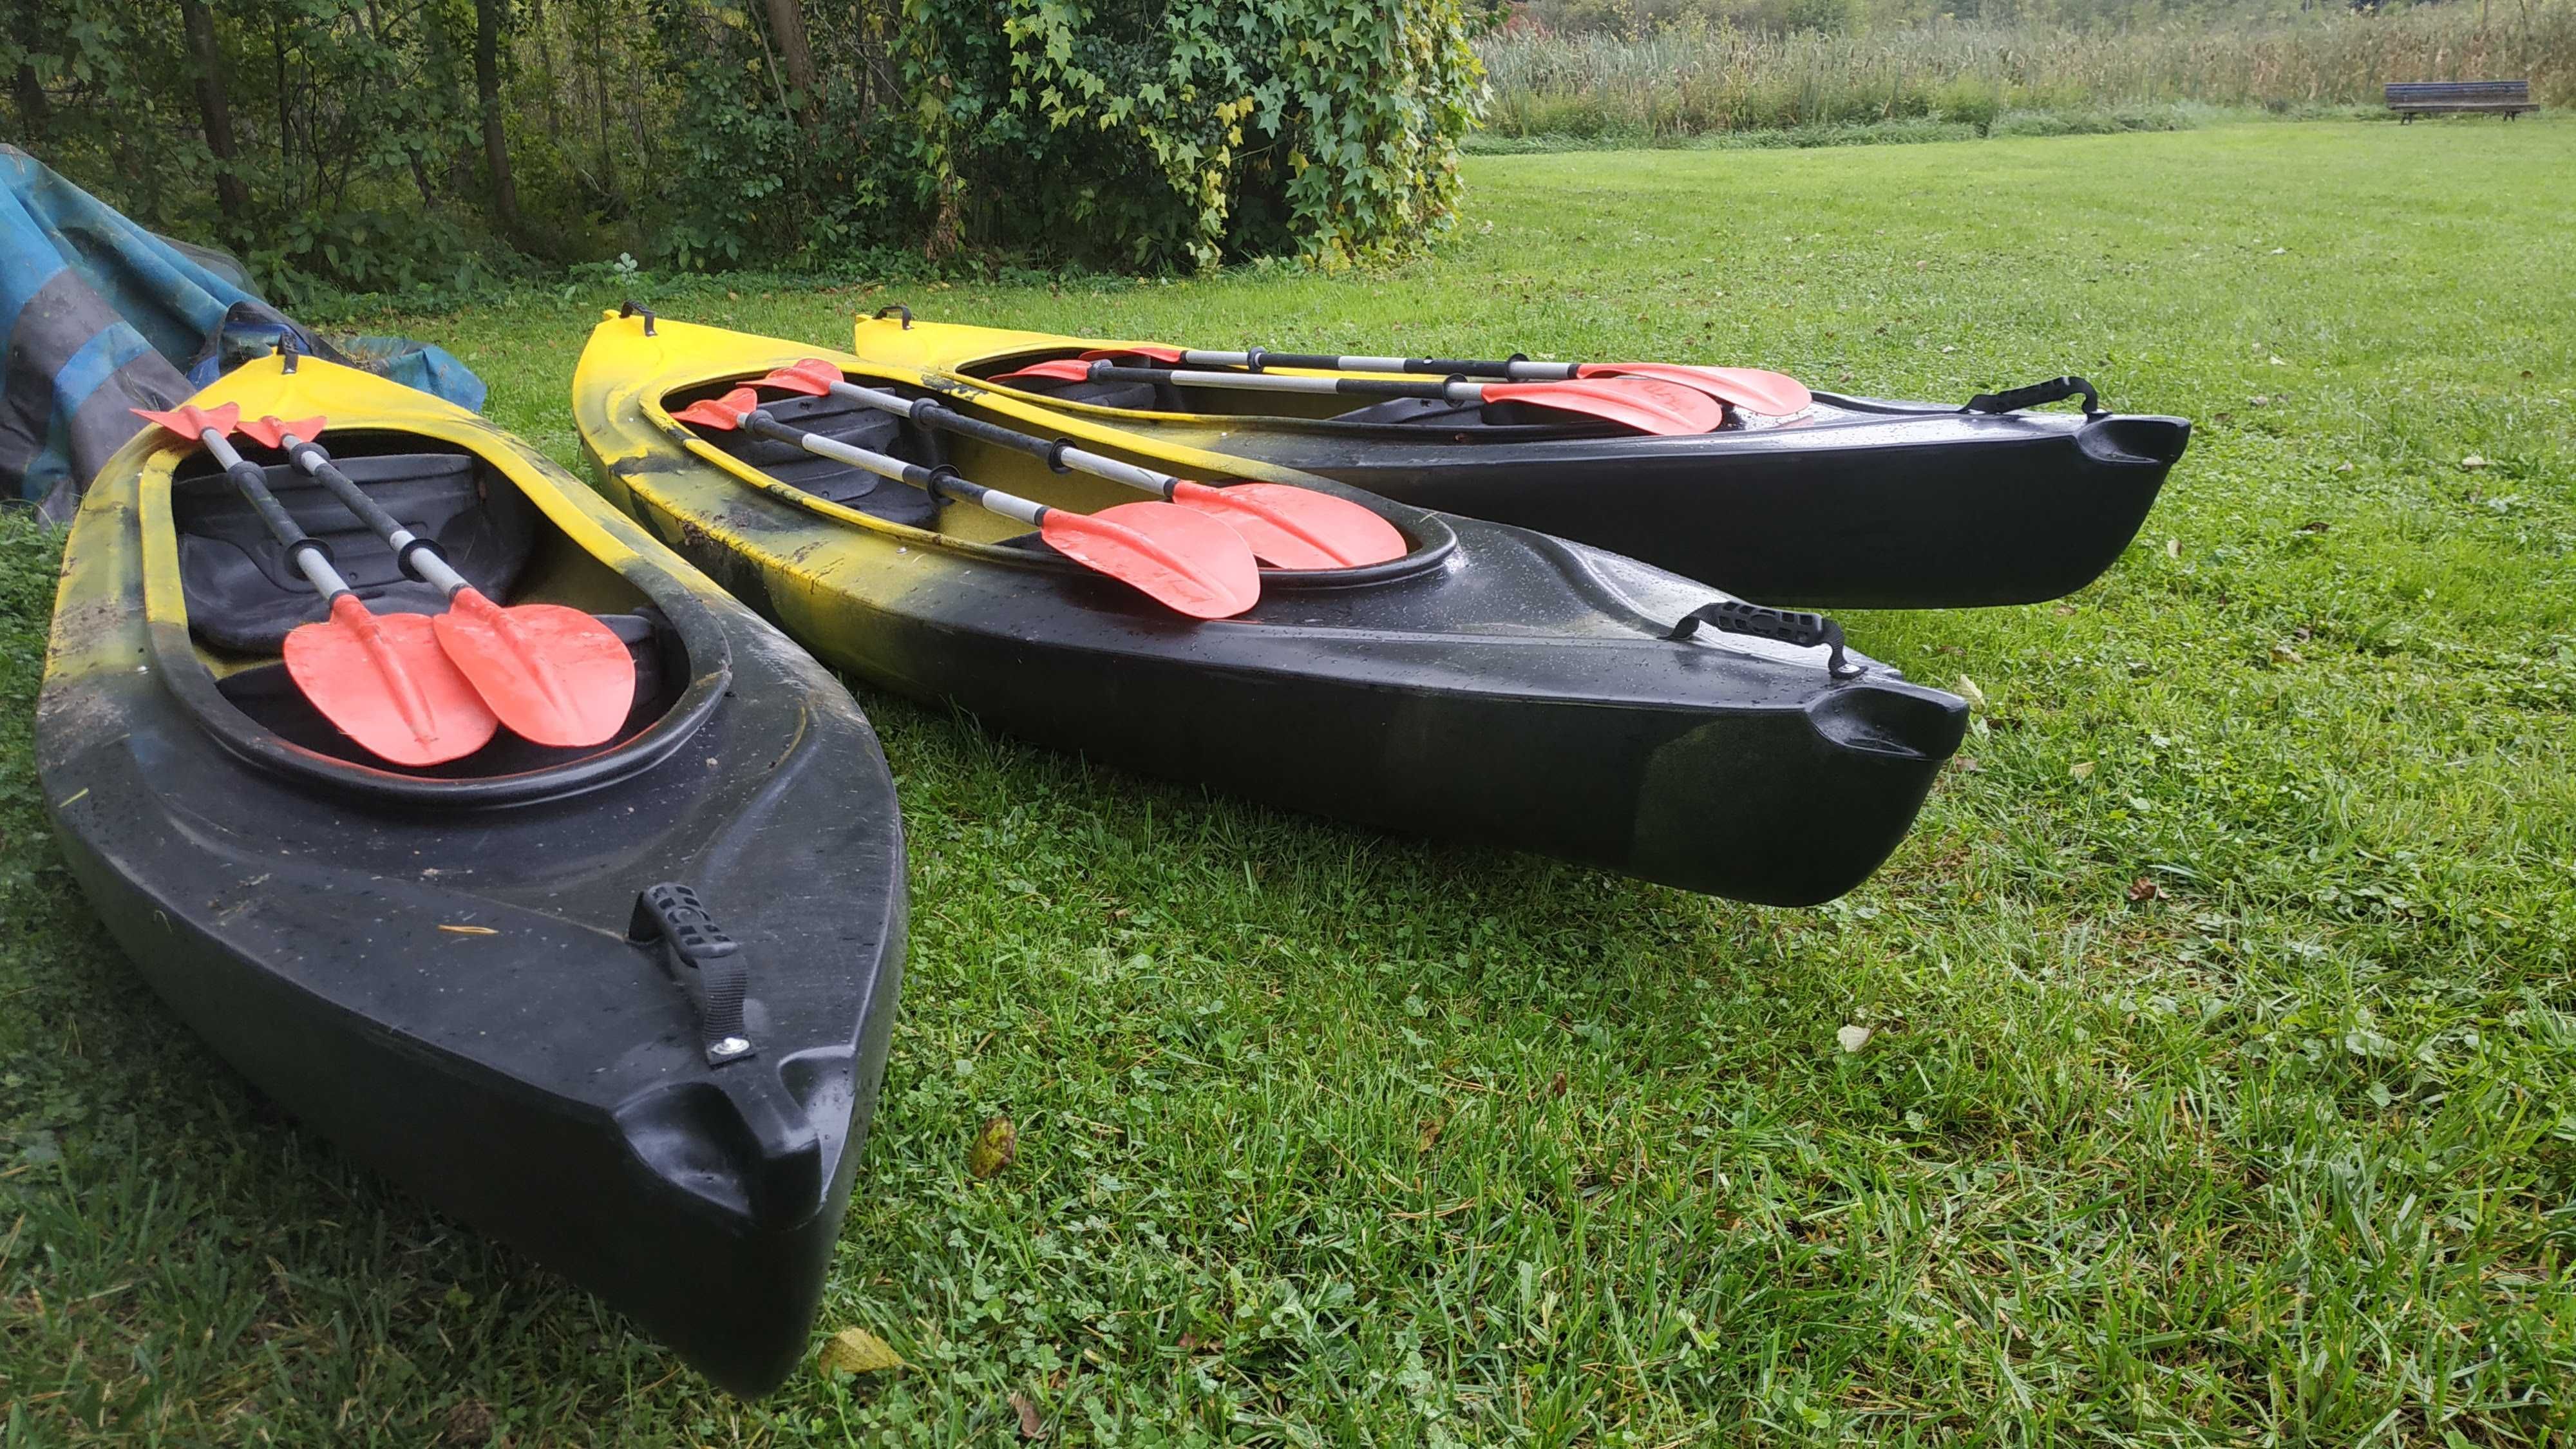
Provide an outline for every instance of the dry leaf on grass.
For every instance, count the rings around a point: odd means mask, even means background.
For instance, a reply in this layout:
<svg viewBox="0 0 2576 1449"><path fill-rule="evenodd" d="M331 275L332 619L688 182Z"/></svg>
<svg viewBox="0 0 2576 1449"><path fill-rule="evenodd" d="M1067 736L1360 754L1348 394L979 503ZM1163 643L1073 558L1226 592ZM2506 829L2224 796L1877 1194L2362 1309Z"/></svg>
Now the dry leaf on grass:
<svg viewBox="0 0 2576 1449"><path fill-rule="evenodd" d="M970 1148L967 1164L972 1177L979 1181L992 1178L1010 1165L1016 1156L1016 1129L1008 1116L996 1116L984 1123Z"/></svg>
<svg viewBox="0 0 2576 1449"><path fill-rule="evenodd" d="M1009 1403L1017 1414L1020 1435L1025 1440L1037 1440L1045 1437L1047 1433L1040 1410L1025 1392L1014 1392L1009 1397Z"/></svg>
<svg viewBox="0 0 2576 1449"><path fill-rule="evenodd" d="M819 1366L823 1371L859 1374L891 1371L911 1366L882 1339L864 1329L852 1327L840 1331L827 1340L819 1356Z"/></svg>

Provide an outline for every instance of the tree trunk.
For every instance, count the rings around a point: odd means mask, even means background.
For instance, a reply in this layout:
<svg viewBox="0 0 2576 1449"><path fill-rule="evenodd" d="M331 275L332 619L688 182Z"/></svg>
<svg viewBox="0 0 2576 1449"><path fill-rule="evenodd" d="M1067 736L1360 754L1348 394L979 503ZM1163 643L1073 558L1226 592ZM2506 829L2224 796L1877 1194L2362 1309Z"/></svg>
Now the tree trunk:
<svg viewBox="0 0 2576 1449"><path fill-rule="evenodd" d="M515 242L521 239L521 223L504 128L499 58L500 35L506 22L506 0L476 0L477 29L474 60L483 142L495 217L505 234Z"/></svg>
<svg viewBox="0 0 2576 1449"><path fill-rule="evenodd" d="M801 115L809 130L818 115L819 92L816 72L799 0L764 0L766 13L789 83L798 94Z"/></svg>
<svg viewBox="0 0 2576 1449"><path fill-rule="evenodd" d="M223 77L222 60L211 11L202 0L179 0L205 141L217 165L215 183L218 200L228 222L237 224L245 220L249 202L245 185L235 171L238 153Z"/></svg>
<svg viewBox="0 0 2576 1449"><path fill-rule="evenodd" d="M17 66L13 88L19 123L27 141L41 143L45 138L51 113L50 102L31 56L39 48L43 25L36 0L19 0L14 10L15 36L24 57Z"/></svg>

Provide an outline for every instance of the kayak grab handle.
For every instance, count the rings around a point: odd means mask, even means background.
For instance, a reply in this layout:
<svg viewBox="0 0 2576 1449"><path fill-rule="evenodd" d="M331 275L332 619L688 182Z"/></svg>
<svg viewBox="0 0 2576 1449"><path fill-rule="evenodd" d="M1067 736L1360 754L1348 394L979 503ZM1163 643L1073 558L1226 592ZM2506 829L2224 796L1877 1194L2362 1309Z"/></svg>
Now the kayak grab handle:
<svg viewBox="0 0 2576 1449"><path fill-rule="evenodd" d="M638 893L626 935L629 943L648 948L659 946L664 966L688 993L700 1028L702 1048L709 1066L723 1066L756 1053L745 1024L744 1007L749 977L737 942L722 930L691 887L677 883L661 883Z"/></svg>
<svg viewBox="0 0 2576 1449"><path fill-rule="evenodd" d="M1838 623L1821 614L1775 609L1738 600L1723 599L1701 606L1682 617L1665 637L1677 641L1690 639L1704 622L1723 633L1770 639L1803 647L1827 647L1830 651L1827 666L1830 677L1839 680L1855 677L1865 671L1847 660L1843 630Z"/></svg>
<svg viewBox="0 0 2576 1449"><path fill-rule="evenodd" d="M2081 396L2084 416L2094 418L2103 414L2097 390L2084 377L2069 375L2047 381L1997 393L1982 393L1975 396L1958 411L1993 414L2011 412Z"/></svg>
<svg viewBox="0 0 2576 1449"><path fill-rule="evenodd" d="M775 1070L757 1065L713 1072L710 1078L672 1080L629 1101L616 1112L632 1149L652 1170L681 1189L738 1211L756 1231L787 1228L810 1218L824 1190L823 1145L805 1106ZM758 1054L743 1024L747 979L741 946L719 927L692 887L664 882L638 893L627 936L631 944L658 951L666 968L689 989L709 1066L722 1069Z"/></svg>

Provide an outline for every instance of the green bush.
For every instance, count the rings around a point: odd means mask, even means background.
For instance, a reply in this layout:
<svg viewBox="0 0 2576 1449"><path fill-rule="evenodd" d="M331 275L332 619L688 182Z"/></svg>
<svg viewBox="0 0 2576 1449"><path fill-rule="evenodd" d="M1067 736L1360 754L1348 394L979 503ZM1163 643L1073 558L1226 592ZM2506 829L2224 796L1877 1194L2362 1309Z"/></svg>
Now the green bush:
<svg viewBox="0 0 2576 1449"><path fill-rule="evenodd" d="M46 23L0 24L0 131L151 227L240 250L269 290L290 301L385 293L432 306L543 261L578 264L630 253L663 268L830 267L890 246L944 258L961 250L1128 269L1197 267L1236 257L1294 254L1337 260L1404 252L1446 224L1456 197L1455 152L1485 94L1470 36L1491 18L1449 0L636 0L43 0ZM221 144L199 75L224 92L231 143ZM491 166L486 125L497 116L507 169Z"/></svg>

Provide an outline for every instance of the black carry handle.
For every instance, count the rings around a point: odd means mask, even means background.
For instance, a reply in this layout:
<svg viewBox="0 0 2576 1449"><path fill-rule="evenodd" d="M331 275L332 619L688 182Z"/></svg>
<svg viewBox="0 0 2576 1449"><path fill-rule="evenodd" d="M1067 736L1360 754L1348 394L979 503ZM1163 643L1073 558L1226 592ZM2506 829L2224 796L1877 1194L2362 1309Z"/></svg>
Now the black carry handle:
<svg viewBox="0 0 2576 1449"><path fill-rule="evenodd" d="M1855 676L1864 671L1848 662L1843 629L1836 621L1817 613L1780 610L1736 600L1719 600L1695 609L1678 621L1666 637L1676 641L1690 639L1704 622L1722 632L1769 639L1804 647L1825 647L1829 649L1828 674L1838 680Z"/></svg>
<svg viewBox="0 0 2576 1449"><path fill-rule="evenodd" d="M911 330L913 326L913 315L906 306L899 304L890 304L879 308L872 314L874 319L882 319L892 313L900 317L900 330Z"/></svg>
<svg viewBox="0 0 2576 1449"><path fill-rule="evenodd" d="M665 965L688 991L698 1019L705 1058L711 1066L720 1066L753 1055L756 1049L748 1034L743 1011L749 978L738 944L718 926L691 886L666 881L638 893L626 935L629 943L650 948L659 945Z"/></svg>
<svg viewBox="0 0 2576 1449"><path fill-rule="evenodd" d="M630 298L621 302L618 315L621 320L639 315L644 319L643 334L648 337L657 336L656 325L657 318L655 312Z"/></svg>
<svg viewBox="0 0 2576 1449"><path fill-rule="evenodd" d="M1972 398L1960 411L1993 414L2023 410L2081 396L2084 412L2087 418L2100 416L2103 412L2096 389L2084 377L2069 375L2047 381L1997 393L1981 393Z"/></svg>

